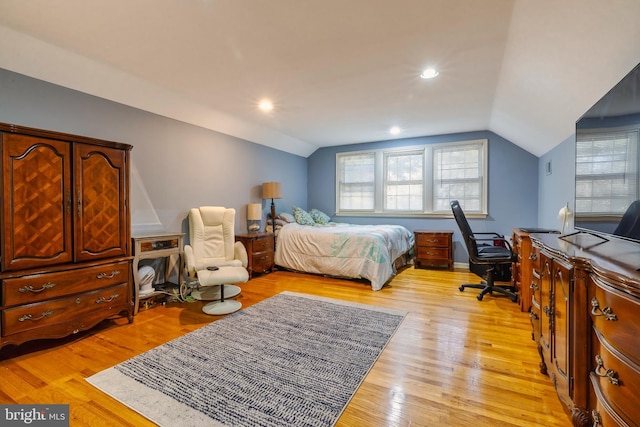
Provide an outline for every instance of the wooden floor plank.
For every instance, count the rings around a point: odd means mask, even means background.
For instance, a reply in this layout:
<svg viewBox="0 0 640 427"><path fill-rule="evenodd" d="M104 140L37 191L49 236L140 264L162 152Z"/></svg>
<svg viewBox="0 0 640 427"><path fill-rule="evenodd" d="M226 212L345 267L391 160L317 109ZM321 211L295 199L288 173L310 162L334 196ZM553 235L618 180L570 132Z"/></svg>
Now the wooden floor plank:
<svg viewBox="0 0 640 427"><path fill-rule="evenodd" d="M468 426L571 426L570 420L549 379L538 371L539 357L532 339L528 314L520 312L518 306L506 298L488 296L481 302L476 300L477 290L458 291L459 284L478 281L476 276L464 271L428 270L405 268L380 291L372 291L366 281L353 281L282 271L260 276L243 285L239 300L247 307L285 290L404 310L409 313L341 416L337 426L422 426L445 425ZM88 384L84 378L219 319L201 313L202 302L191 303L171 303L140 311L131 325L124 319L103 322L92 330L59 340L40 341L0 350L0 399L6 403L70 403L72 426L120 425L127 426L146 426L152 423Z"/></svg>

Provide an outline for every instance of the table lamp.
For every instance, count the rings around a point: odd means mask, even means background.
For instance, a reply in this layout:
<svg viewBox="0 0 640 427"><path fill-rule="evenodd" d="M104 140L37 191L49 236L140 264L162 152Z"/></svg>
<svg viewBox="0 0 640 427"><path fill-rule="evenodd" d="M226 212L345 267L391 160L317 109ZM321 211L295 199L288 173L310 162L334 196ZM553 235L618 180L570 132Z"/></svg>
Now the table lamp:
<svg viewBox="0 0 640 427"><path fill-rule="evenodd" d="M249 233L255 233L259 232L261 224L262 214L262 207L260 203L251 203L247 205L247 228Z"/></svg>

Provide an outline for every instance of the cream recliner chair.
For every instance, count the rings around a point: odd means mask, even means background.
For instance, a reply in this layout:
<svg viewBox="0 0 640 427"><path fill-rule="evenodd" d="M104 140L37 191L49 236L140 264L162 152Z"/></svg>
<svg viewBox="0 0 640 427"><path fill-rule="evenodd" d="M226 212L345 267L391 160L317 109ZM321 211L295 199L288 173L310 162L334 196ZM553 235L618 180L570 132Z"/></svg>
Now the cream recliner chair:
<svg viewBox="0 0 640 427"><path fill-rule="evenodd" d="M241 242L235 242L234 226L235 220L235 209L222 207L205 206L191 209L189 213L189 244L184 247L187 275L193 280L197 279L198 287L190 294L195 300L214 301L203 306L203 312L212 315L220 315L235 312L241 308L241 303L234 300L224 299L236 297L242 291L234 284L246 282L249 277L247 269L247 251Z"/></svg>

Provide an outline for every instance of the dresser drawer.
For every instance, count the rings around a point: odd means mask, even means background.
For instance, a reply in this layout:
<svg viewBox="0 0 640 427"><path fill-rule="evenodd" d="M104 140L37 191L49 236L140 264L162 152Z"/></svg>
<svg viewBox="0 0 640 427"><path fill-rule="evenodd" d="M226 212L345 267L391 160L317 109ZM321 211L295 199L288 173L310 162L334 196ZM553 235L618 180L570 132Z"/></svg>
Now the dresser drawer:
<svg viewBox="0 0 640 427"><path fill-rule="evenodd" d="M128 297L128 283L123 283L119 285L83 293L68 297L54 299L36 303L28 304L13 308L2 310L2 336L6 336L35 329L42 328L83 318L84 315L90 317L99 312L101 318L108 318L108 312L113 311L114 315L126 308Z"/></svg>
<svg viewBox="0 0 640 427"><path fill-rule="evenodd" d="M91 267L52 273L30 275L17 278L5 279L2 284L2 304L6 307L21 304L30 303L106 287L128 281L129 261L118 262Z"/></svg>
<svg viewBox="0 0 640 427"><path fill-rule="evenodd" d="M590 377L592 387L595 391L596 401L592 403L592 407L588 413L588 417L593 427L627 427L631 425L624 421L614 410L604 398L598 385L598 376L592 373Z"/></svg>
<svg viewBox="0 0 640 427"><path fill-rule="evenodd" d="M640 410L637 399L640 394L640 367L615 350L611 346L597 329L594 329L594 338L592 342L591 379L597 396L614 407L619 416L627 420L640 420Z"/></svg>
<svg viewBox="0 0 640 427"><path fill-rule="evenodd" d="M640 317L638 313L640 309L640 300L613 288L595 275L591 275L592 286L589 296L592 322L595 327L615 349L623 353L637 364L640 364L640 348L637 343L640 336Z"/></svg>

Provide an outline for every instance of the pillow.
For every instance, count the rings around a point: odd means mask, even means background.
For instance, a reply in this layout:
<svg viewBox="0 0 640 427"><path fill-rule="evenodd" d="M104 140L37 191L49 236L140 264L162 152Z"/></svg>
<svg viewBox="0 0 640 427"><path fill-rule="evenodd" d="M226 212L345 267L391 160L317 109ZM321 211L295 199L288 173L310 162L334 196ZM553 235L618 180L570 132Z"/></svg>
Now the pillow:
<svg viewBox="0 0 640 427"><path fill-rule="evenodd" d="M292 214L288 213L284 212L286 213L280 213L277 217L287 223L292 223L296 222L296 220L294 216Z"/></svg>
<svg viewBox="0 0 640 427"><path fill-rule="evenodd" d="M330 218L328 215L321 211L317 209L312 209L309 213L314 222L318 224L326 224L330 222Z"/></svg>
<svg viewBox="0 0 640 427"><path fill-rule="evenodd" d="M294 216L297 223L303 225L308 225L312 226L316 224L315 223L313 219L308 212L305 211L305 210L295 206L294 205L293 210Z"/></svg>

